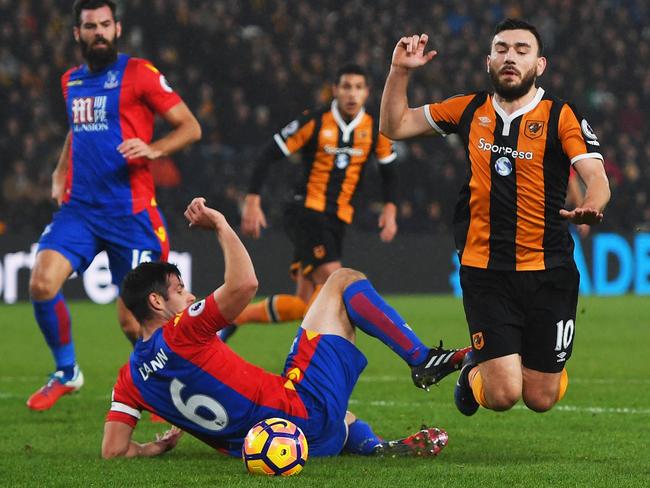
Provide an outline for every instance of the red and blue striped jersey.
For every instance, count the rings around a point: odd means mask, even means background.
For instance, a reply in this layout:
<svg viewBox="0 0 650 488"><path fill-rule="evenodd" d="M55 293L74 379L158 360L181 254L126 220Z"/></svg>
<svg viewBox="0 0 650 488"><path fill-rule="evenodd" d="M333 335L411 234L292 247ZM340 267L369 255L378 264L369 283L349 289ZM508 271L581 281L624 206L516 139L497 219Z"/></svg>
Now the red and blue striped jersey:
<svg viewBox="0 0 650 488"><path fill-rule="evenodd" d="M139 138L149 145L152 139L155 113L162 114L181 102L181 98L170 88L163 75L148 61L120 54L116 61L101 71L92 72L86 64L70 69L63 75L61 81L71 133L71 148L63 204L90 210L95 210L107 215L127 215L139 212L155 204L155 194L153 180L149 167L150 161L144 158L126 160L116 149L125 139Z"/></svg>
<svg viewBox="0 0 650 488"><path fill-rule="evenodd" d="M270 373L244 360L233 351L214 334L226 324L212 295L205 299L195 303L160 328L146 341L138 340L128 363L121 368L113 390L111 407L106 420L122 422L135 427L142 410L153 412L216 449L234 455L240 455L243 439L250 428L257 422L272 417L282 417L304 426L308 419L307 407L296 391L292 381L283 376Z"/></svg>

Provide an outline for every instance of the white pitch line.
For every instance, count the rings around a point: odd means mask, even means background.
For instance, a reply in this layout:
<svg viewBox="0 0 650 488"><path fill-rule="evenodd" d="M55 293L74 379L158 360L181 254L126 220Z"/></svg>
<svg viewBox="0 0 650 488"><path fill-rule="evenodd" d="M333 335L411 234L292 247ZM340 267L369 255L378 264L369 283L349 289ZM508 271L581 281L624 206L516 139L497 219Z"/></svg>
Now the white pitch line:
<svg viewBox="0 0 650 488"><path fill-rule="evenodd" d="M599 407L591 406L583 407L568 405L557 405L551 410L572 413L577 413L639 415L650 415L650 408L614 407ZM357 405L377 407L388 407L386 408L399 407L417 408L428 404L426 400L419 402L408 402L388 400L373 400L369 401L354 399L349 399L349 405ZM0 392L0 401L21 398L25 397L14 393ZM93 400L110 401L110 396L108 395L90 397ZM442 405L436 405L436 408L456 408L451 404L444 404ZM528 408L523 405L515 405L512 409L519 410L525 410Z"/></svg>
<svg viewBox="0 0 650 488"><path fill-rule="evenodd" d="M586 384L627 384L650 385L650 379L634 378L623 378L619 379L611 378L575 378L569 375L569 384L573 383ZM358 382L377 383L396 382L403 381L407 376L402 376L380 375L376 376L368 375L361 375Z"/></svg>
<svg viewBox="0 0 650 488"><path fill-rule="evenodd" d="M567 405L557 405L551 411L557 411L573 413L627 414L642 415L650 415L650 408L613 407L599 407L591 406L583 407ZM366 405L374 407L403 407L416 408L421 407L427 402L403 402L388 400L380 400L368 401L353 399L349 401L349 405ZM451 404L445 404L443 405L436 405L436 408L456 408ZM521 410L528 410L524 405L515 405L512 409Z"/></svg>

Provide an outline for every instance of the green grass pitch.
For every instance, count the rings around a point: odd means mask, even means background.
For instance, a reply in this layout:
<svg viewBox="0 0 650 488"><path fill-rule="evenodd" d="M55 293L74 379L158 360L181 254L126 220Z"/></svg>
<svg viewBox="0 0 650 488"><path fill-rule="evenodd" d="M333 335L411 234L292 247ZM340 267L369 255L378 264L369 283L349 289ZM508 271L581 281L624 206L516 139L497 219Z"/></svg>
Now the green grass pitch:
<svg viewBox="0 0 650 488"><path fill-rule="evenodd" d="M130 346L117 327L114 307L72 302L73 330L79 361L86 377L86 386L76 395L65 397L49 412L33 413L24 406L28 395L43 383L52 367L50 354L33 319L30 304L0 305L0 486L112 486L278 486L363 486L508 487L519 486L632 487L650 486L650 297L581 298L573 357L568 365L570 384L566 397L553 411L538 415L519 405L505 414L481 410L469 419L456 412L452 400L454 380L451 376L427 393L412 386L408 369L392 352L376 340L359 334L359 345L370 361L350 402L350 409L373 425L377 433L391 439L415 432L423 422L447 429L451 442L437 459L380 459L351 456L309 460L301 475L285 480L248 476L240 460L223 457L187 435L175 450L159 458L104 462L99 457L103 423L117 369L128 357ZM424 340L434 344L442 337L448 345L463 345L468 339L460 301L447 296L398 296L390 299ZM248 326L233 337L230 345L248 359L276 372L280 371L296 326L279 326ZM145 416L133 436L138 441L149 441L163 426L151 423Z"/></svg>

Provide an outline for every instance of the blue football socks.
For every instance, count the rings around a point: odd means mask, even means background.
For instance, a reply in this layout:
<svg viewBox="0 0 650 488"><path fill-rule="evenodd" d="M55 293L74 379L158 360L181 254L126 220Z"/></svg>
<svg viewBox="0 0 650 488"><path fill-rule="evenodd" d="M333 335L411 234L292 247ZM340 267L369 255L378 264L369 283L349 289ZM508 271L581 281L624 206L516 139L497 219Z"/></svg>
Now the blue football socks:
<svg viewBox="0 0 650 488"><path fill-rule="evenodd" d="M354 454L365 455L372 455L376 447L381 444L381 439L373 432L371 427L365 422L359 419L358 419L348 426L348 437L344 449L346 451Z"/></svg>
<svg viewBox="0 0 650 488"><path fill-rule="evenodd" d="M64 371L64 382L72 378L74 374L75 356L74 344L72 340L70 315L61 291L53 299L42 301L32 301L36 320L54 357L56 365L56 369Z"/></svg>
<svg viewBox="0 0 650 488"><path fill-rule="evenodd" d="M368 334L379 339L391 348L411 366L418 365L424 361L429 350L412 330L396 310L386 303L373 287L369 281L364 279L353 283L346 288L343 294L343 300L349 317L352 323Z"/></svg>

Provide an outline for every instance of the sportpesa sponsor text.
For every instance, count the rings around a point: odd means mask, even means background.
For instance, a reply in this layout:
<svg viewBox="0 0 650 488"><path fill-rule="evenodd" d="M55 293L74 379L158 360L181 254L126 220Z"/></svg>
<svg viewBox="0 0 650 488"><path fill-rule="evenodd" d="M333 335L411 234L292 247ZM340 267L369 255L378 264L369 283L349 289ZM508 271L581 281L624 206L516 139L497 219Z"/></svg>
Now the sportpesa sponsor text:
<svg viewBox="0 0 650 488"><path fill-rule="evenodd" d="M531 151L526 151L526 152L514 150L510 147L506 147L493 144L487 141L483 138L479 138L478 148L482 150L502 155L509 156L515 159L519 159L532 160L535 154Z"/></svg>

